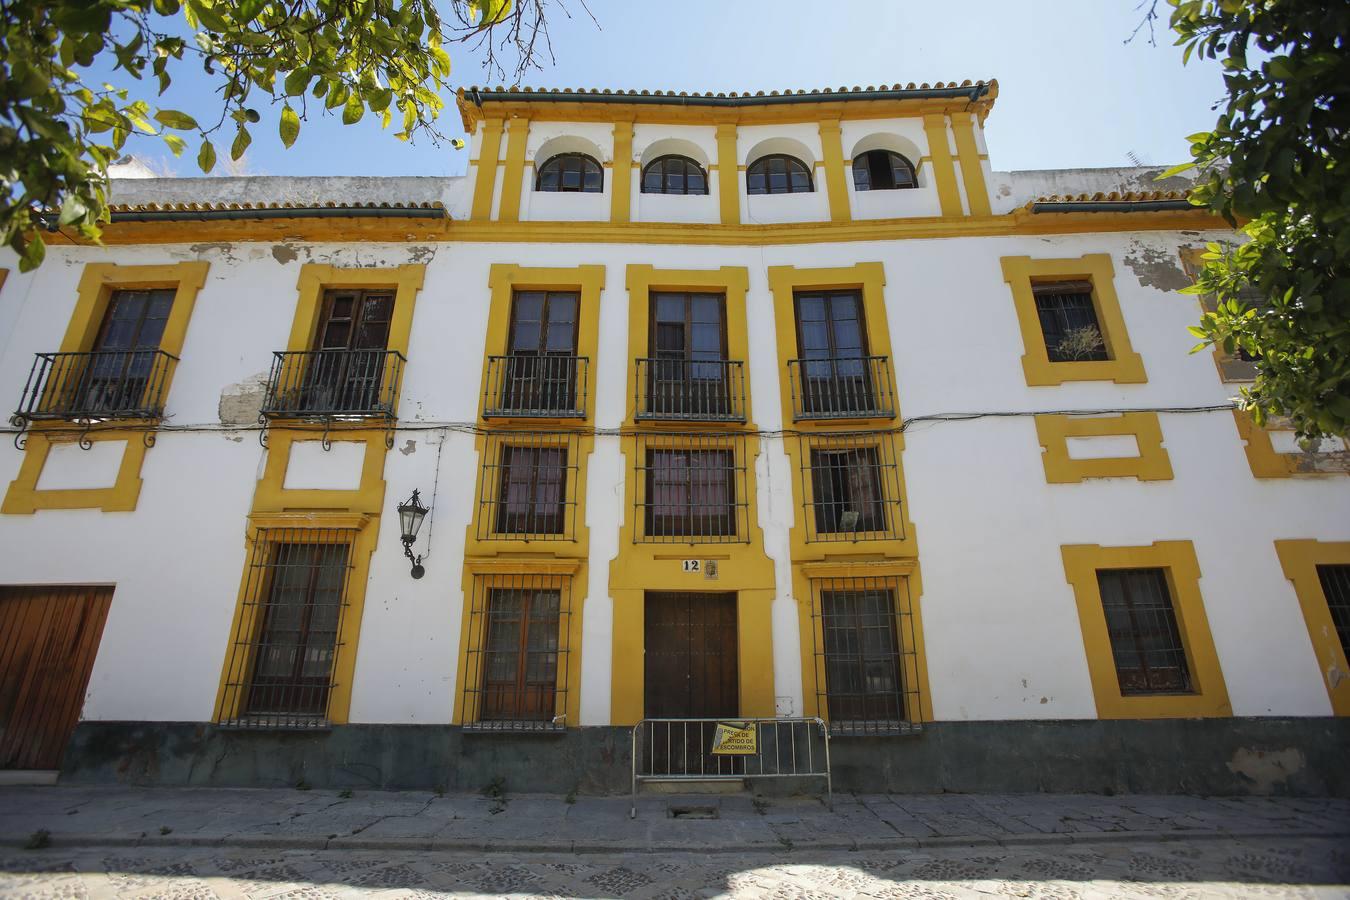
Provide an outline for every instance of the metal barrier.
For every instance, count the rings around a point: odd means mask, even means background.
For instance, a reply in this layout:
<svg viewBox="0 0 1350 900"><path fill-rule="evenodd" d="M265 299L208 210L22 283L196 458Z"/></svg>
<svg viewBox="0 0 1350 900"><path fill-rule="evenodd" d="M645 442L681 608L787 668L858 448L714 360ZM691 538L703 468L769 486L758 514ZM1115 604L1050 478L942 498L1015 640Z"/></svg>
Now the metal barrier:
<svg viewBox="0 0 1350 900"><path fill-rule="evenodd" d="M629 818L635 818L639 782L678 782L737 781L754 778L818 777L824 779L829 807L833 809L828 726L820 717L801 718L746 718L644 719L632 728L632 806ZM718 724L756 728L755 752L735 755L716 755L712 753L712 744Z"/></svg>

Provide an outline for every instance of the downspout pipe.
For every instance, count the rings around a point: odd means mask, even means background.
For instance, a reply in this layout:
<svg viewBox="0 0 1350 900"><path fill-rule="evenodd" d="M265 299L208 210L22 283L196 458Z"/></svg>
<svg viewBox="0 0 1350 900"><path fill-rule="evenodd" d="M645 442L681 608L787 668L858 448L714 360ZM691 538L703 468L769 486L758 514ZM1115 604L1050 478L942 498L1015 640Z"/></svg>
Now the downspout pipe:
<svg viewBox="0 0 1350 900"><path fill-rule="evenodd" d="M1116 212L1151 212L1193 210L1203 209L1193 205L1187 199L1179 200L1133 201L1092 201L1070 202L1033 202L1030 210L1034 213Z"/></svg>

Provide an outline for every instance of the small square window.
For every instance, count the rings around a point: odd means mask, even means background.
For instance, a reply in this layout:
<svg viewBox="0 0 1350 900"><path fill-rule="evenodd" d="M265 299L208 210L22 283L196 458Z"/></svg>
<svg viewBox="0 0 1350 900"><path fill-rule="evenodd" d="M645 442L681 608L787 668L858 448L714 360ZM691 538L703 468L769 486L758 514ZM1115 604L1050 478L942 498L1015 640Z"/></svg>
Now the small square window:
<svg viewBox="0 0 1350 900"><path fill-rule="evenodd" d="M1091 283L1082 281L1039 283L1033 285L1037 313L1045 343L1047 356L1051 362L1088 361L1104 361L1110 358L1093 301Z"/></svg>

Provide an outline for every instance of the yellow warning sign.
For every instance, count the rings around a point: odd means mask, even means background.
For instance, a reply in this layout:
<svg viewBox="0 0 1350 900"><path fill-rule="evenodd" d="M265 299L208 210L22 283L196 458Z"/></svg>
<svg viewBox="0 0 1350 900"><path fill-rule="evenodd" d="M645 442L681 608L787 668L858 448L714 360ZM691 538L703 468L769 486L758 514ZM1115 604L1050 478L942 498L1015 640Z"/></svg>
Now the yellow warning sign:
<svg viewBox="0 0 1350 900"><path fill-rule="evenodd" d="M716 726L711 753L715 755L754 755L758 754L757 727L752 723L727 723L719 722Z"/></svg>

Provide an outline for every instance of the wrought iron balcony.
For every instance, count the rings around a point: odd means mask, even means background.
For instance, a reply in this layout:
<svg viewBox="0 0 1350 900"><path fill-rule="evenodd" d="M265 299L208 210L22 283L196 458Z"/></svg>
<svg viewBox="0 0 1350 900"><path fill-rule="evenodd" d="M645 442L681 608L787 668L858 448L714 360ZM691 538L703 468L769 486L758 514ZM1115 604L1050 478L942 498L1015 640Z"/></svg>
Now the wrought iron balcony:
<svg viewBox="0 0 1350 900"><path fill-rule="evenodd" d="M884 356L802 359L788 361L794 420L808 420L894 418L895 408L888 358Z"/></svg>
<svg viewBox="0 0 1350 900"><path fill-rule="evenodd" d="M483 400L483 414L485 418L517 417L522 418L585 418L589 358L585 357L554 355L489 356Z"/></svg>
<svg viewBox="0 0 1350 900"><path fill-rule="evenodd" d="M373 349L366 350L275 351L261 415L266 418L332 419L337 418L394 418L402 370L407 359L398 351Z"/></svg>
<svg viewBox="0 0 1350 900"><path fill-rule="evenodd" d="M161 350L38 353L30 371L14 420L16 424L38 420L65 420L89 422L115 418L136 418L157 419L162 417L169 375L178 358Z"/></svg>
<svg viewBox="0 0 1350 900"><path fill-rule="evenodd" d="M716 421L745 422L743 365L742 361L638 358L636 362L635 396L636 419L642 420Z"/></svg>

